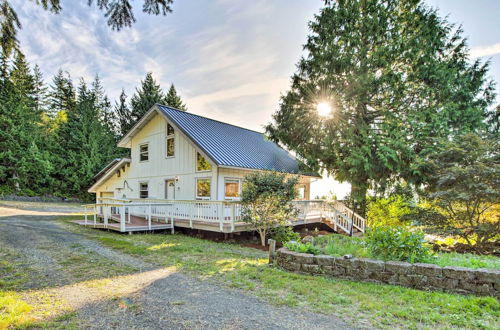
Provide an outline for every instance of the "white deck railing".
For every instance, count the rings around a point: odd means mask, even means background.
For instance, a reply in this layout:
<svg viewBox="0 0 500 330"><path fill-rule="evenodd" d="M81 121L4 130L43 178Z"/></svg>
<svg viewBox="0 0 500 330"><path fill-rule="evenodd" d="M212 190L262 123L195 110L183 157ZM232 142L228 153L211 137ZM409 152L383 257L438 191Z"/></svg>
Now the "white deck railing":
<svg viewBox="0 0 500 330"><path fill-rule="evenodd" d="M177 221L188 222L191 229L194 223L200 223L211 224L223 231L224 227L229 228L232 233L236 223L242 223L242 207L241 203L234 201L175 200L143 199L129 199L99 198L96 204L85 205L87 211L85 215L85 224L97 224L97 218L102 218L104 225L107 226L110 220L119 220L120 226L120 231L126 231L126 227L131 223L131 215L148 220L148 229L152 229L152 222L160 222L173 225ZM290 225L301 223L303 224L327 220L334 224L335 228L339 228L351 235L354 228L364 233L366 221L339 201L327 202L323 200L298 200L293 202L298 211L297 216L289 220Z"/></svg>

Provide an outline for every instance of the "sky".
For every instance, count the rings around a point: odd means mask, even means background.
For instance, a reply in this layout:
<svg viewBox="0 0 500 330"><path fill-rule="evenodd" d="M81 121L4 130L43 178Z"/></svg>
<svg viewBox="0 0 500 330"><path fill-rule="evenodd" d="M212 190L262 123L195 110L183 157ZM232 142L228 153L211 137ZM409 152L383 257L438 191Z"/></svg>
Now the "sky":
<svg viewBox="0 0 500 330"><path fill-rule="evenodd" d="M308 31L307 24L322 7L321 0L216 0L212 1L192 0L174 0L173 12L167 16L150 16L140 13L141 0L133 0L137 22L131 27L116 33L108 27L102 12L95 7L87 7L87 0L62 0L63 11L57 15L46 12L32 2L24 0L10 0L17 11L23 27L19 35L21 46L30 63L39 65L48 83L59 68L69 71L74 80L83 78L90 82L97 73L112 100L117 99L122 87L129 98L149 70L165 90L173 83L187 105L190 112L259 131L271 120L271 114L277 110L280 96L289 86L290 78L301 55ZM468 37L472 57L491 61L491 78L500 80L500 4L499 0L427 0L430 6L437 7L441 16L448 16L449 21L463 25L464 35ZM313 184L313 196L326 194L332 190L341 198L348 191L349 185L336 183L329 179Z"/></svg>

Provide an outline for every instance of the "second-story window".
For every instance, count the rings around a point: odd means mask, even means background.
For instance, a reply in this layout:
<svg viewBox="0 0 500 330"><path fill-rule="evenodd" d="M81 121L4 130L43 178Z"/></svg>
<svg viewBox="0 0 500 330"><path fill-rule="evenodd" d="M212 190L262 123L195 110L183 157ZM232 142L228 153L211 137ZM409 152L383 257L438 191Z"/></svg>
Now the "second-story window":
<svg viewBox="0 0 500 330"><path fill-rule="evenodd" d="M139 159L141 162L144 161L148 161L149 159L149 151L148 144L141 144L139 147Z"/></svg>
<svg viewBox="0 0 500 330"><path fill-rule="evenodd" d="M196 169L198 172L205 171L209 171L212 169L211 165L201 154L197 152L196 165Z"/></svg>
<svg viewBox="0 0 500 330"><path fill-rule="evenodd" d="M174 157L175 155L175 133L174 129L171 125L167 123L167 128L166 147L166 157Z"/></svg>

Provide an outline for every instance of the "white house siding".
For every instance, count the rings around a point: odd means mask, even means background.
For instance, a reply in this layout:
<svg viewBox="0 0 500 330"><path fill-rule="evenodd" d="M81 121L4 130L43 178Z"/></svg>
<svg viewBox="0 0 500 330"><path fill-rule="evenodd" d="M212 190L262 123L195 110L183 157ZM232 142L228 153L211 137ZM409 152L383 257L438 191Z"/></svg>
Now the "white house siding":
<svg viewBox="0 0 500 330"><path fill-rule="evenodd" d="M196 177L211 177L211 199L216 199L217 179L217 167L212 163L212 170L208 172L196 172L196 150L192 143L177 129L175 129L175 157L166 158L166 128L167 122L161 115L157 115L149 122L131 139L131 165L119 178L115 175L98 188L97 198L101 191L114 191L116 197L139 198L139 184L147 181L149 190L149 198L165 199L165 180L177 178L175 196L176 200L195 200L195 191ZM148 143L149 161L139 162L139 146L144 143ZM124 187L125 179L131 189L126 189L116 190Z"/></svg>

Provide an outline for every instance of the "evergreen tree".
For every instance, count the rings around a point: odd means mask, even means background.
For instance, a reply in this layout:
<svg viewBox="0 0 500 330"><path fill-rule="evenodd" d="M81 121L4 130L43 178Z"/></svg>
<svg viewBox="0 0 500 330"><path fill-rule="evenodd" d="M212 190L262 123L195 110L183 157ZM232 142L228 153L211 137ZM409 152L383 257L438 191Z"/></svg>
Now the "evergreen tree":
<svg viewBox="0 0 500 330"><path fill-rule="evenodd" d="M165 99L165 105L175 108L180 110L187 111L187 106L183 103L181 98L177 93L176 88L175 90L174 84L171 84Z"/></svg>
<svg viewBox="0 0 500 330"><path fill-rule="evenodd" d="M43 79L42 73L38 65L35 65L33 72L33 94L34 108L35 112L41 114L45 114L48 110L47 108L48 104L47 100L48 96L48 89Z"/></svg>
<svg viewBox="0 0 500 330"><path fill-rule="evenodd" d="M82 79L78 88L78 95L75 107L67 113L67 121L62 124L58 133L59 143L64 154L63 165L60 169L62 175L61 182L64 192L84 198L90 197L86 191L91 184L94 175L112 159L118 155L115 138L113 133L104 121L107 103L107 98L97 78L90 89Z"/></svg>
<svg viewBox="0 0 500 330"><path fill-rule="evenodd" d="M155 103L165 103L165 96L163 91L160 86L153 77L151 72L147 72L145 79L141 83L141 87L136 89L136 93L132 96L131 101L131 111L132 127Z"/></svg>
<svg viewBox="0 0 500 330"><path fill-rule="evenodd" d="M352 186L351 194L358 212L364 215L367 189L371 186L382 191L393 182L402 179L415 183L424 182L425 156L435 148L437 142L462 131L474 131L484 125L486 110L493 98L492 83L486 80L488 65L477 61L470 64L465 40L462 36L462 31L438 16L435 10L428 7L419 0L370 1L352 0L326 1L326 5L310 24L311 33L305 46L308 55L300 60L297 73L293 76L291 89L282 98L279 111L274 114L274 122L266 127L271 138L294 151L310 166L324 169L341 181L349 181ZM318 107L329 108L334 109L323 117L319 115Z"/></svg>
<svg viewBox="0 0 500 330"><path fill-rule="evenodd" d="M17 56L15 63L8 76L0 80L0 187L5 192L13 191L18 192L23 191L30 194L43 191L48 185L51 166L48 153L38 148L42 140L41 122L39 114L33 111L31 94L33 96L32 84L33 78L30 74L28 65L21 56Z"/></svg>
<svg viewBox="0 0 500 330"><path fill-rule="evenodd" d="M49 98L49 113L52 118L56 117L60 112L67 112L74 108L76 101L75 92L71 78L69 74L64 72L60 69L53 79L53 83L50 87Z"/></svg>
<svg viewBox="0 0 500 330"><path fill-rule="evenodd" d="M115 103L115 112L117 116L118 120L119 135L122 137L129 131L132 125L131 111L127 104L127 96L123 88L119 98L119 101Z"/></svg>

